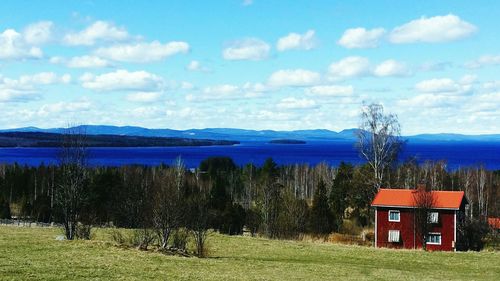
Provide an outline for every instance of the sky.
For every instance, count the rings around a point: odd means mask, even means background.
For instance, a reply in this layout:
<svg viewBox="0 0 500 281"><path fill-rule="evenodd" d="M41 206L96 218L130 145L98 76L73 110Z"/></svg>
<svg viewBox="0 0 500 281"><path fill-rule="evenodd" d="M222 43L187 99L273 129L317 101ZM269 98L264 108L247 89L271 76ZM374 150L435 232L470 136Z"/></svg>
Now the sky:
<svg viewBox="0 0 500 281"><path fill-rule="evenodd" d="M63 127L69 124L123 125L178 129L201 128L229 128L286 130L317 129L341 130L359 126L361 109L369 103L382 103L386 113L397 114L404 135L431 133L500 134L500 36L498 36L500 1L292 1L252 0L184 1L4 1L0 6L0 129L34 126L44 128Z"/></svg>

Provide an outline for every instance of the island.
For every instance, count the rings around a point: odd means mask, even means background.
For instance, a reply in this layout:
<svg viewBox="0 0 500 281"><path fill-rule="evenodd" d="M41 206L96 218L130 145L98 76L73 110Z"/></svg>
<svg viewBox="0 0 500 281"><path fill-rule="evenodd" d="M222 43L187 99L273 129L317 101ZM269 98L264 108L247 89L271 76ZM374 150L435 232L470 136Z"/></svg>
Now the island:
<svg viewBox="0 0 500 281"><path fill-rule="evenodd" d="M153 137L114 135L85 135L85 141L88 147L160 147L183 146L203 146L226 145L232 145L239 144L240 141L203 139L197 139L173 137ZM0 147L61 147L65 135L57 133L25 132L4 132L0 134Z"/></svg>

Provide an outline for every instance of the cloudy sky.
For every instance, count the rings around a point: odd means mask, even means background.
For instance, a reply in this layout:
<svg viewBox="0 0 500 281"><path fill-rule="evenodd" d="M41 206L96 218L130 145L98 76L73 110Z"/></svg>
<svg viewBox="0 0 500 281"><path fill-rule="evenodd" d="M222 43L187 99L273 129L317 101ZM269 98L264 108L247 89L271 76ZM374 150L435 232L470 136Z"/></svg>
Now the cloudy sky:
<svg viewBox="0 0 500 281"><path fill-rule="evenodd" d="M1 1L0 13L0 128L35 126L47 128L76 124L138 125L153 128L170 128L179 129L217 127L288 130L325 128L337 131L358 126L361 105L373 102L382 103L387 111L398 115L404 134L451 132L471 134L500 133L500 70L499 1L307 1L235 0L213 1L65 1Z"/></svg>

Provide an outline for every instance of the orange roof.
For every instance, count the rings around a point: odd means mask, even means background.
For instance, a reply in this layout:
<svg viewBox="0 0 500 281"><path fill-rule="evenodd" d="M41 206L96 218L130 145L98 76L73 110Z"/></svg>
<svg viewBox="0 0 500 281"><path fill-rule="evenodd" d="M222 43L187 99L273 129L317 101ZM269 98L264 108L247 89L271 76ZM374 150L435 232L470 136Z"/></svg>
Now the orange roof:
<svg viewBox="0 0 500 281"><path fill-rule="evenodd" d="M488 224L494 229L500 229L500 218L495 218L491 217L489 218L488 219Z"/></svg>
<svg viewBox="0 0 500 281"><path fill-rule="evenodd" d="M384 206L397 207L415 207L415 198L414 194L417 190L403 189L380 189L372 202L372 206L376 206L380 207ZM461 204L464 197L464 191L430 191L436 199L436 204L435 208L440 209L459 209Z"/></svg>

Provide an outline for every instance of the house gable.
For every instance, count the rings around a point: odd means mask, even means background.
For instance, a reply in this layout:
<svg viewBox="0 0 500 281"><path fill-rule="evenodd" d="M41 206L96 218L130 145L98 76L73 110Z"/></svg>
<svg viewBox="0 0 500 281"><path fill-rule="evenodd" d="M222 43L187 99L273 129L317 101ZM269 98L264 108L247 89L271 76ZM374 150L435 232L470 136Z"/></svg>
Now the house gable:
<svg viewBox="0 0 500 281"><path fill-rule="evenodd" d="M411 249L422 248L422 241L421 237L416 230L416 221L415 214L416 206L414 199L415 190L397 189L381 189L371 204L375 209L376 218L375 235L376 247L405 248ZM432 211L435 215L435 222L431 224L430 229L428 234L432 234L431 241L426 242L426 248L430 250L440 250L451 251L455 249L457 237L456 235L457 213L463 211L467 201L463 192L445 191L432 191L436 199L436 204ZM394 242L392 238L396 230L399 234L399 240ZM390 212L399 213L399 220L398 222L395 215L390 216Z"/></svg>

